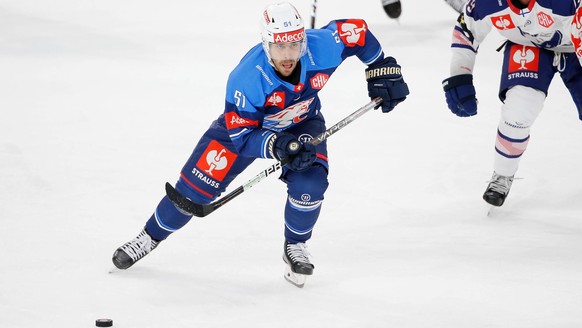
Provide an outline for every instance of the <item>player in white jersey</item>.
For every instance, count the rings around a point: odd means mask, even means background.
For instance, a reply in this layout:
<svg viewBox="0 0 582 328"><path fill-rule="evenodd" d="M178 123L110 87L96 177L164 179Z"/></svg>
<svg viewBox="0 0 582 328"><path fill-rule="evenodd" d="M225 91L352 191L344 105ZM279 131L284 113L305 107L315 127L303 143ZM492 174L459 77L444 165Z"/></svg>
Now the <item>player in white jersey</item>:
<svg viewBox="0 0 582 328"><path fill-rule="evenodd" d="M469 0L458 20L453 32L452 49L453 54L450 66L450 77L442 81L448 106L451 111L461 117L474 116L477 112L477 102L475 89L473 85L473 70L478 49L490 31L495 28L507 40L504 46L504 56L499 93L499 98L503 102L495 144L494 174L483 196L484 200L494 206L502 206L510 189L522 155L526 149L530 138L530 129L543 107L551 80L557 72L571 95L582 121L582 47L580 41L582 32L580 0Z"/></svg>

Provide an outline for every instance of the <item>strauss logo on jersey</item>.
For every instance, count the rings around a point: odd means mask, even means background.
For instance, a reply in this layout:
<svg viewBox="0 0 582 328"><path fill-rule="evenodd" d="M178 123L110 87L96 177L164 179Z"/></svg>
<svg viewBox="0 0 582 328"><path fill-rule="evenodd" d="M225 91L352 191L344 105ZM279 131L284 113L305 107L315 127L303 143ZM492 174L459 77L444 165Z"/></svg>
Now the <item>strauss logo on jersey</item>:
<svg viewBox="0 0 582 328"><path fill-rule="evenodd" d="M365 46L365 39L367 28L367 23L363 20L357 19L353 19L337 23L339 35L344 44L349 47L360 46Z"/></svg>
<svg viewBox="0 0 582 328"><path fill-rule="evenodd" d="M264 106L267 107L274 106L278 107L282 109L284 108L285 98L285 92L279 91L273 93L269 96L267 98Z"/></svg>
<svg viewBox="0 0 582 328"><path fill-rule="evenodd" d="M495 26L498 30L506 30L516 28L515 24L514 24L510 15L506 14L506 15L490 17L494 27Z"/></svg>
<svg viewBox="0 0 582 328"><path fill-rule="evenodd" d="M510 59L508 69L508 79L523 78L531 78L538 79L539 61L539 48L521 45L513 45L510 50Z"/></svg>
<svg viewBox="0 0 582 328"><path fill-rule="evenodd" d="M199 159L192 171L193 175L205 183L213 187L218 188L219 184L215 181L213 179L221 182L232 166L238 155L230 151L216 140L212 140L207 147Z"/></svg>

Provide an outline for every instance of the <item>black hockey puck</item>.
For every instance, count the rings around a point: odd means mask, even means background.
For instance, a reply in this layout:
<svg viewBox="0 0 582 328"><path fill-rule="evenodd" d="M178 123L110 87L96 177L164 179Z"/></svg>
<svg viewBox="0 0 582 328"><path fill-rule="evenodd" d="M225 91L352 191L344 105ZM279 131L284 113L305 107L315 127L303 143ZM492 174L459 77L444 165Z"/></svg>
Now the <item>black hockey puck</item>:
<svg viewBox="0 0 582 328"><path fill-rule="evenodd" d="M97 319L95 323L96 327L112 327L113 325L113 320L111 319Z"/></svg>

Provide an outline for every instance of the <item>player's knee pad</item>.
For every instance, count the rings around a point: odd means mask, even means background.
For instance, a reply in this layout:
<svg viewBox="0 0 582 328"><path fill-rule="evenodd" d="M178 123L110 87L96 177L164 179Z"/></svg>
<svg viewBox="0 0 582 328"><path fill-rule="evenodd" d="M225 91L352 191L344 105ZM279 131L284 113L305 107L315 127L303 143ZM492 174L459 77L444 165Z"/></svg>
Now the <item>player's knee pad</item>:
<svg viewBox="0 0 582 328"><path fill-rule="evenodd" d="M310 239L312 231L318 219L325 192L328 186L327 173L326 168L320 165L316 165L307 170L299 172L288 171L283 180L288 184L288 194L287 203L285 209L285 238L291 242L303 242Z"/></svg>
<svg viewBox="0 0 582 328"><path fill-rule="evenodd" d="M528 144L531 127L541 111L545 100L545 93L530 87L522 86L517 85L511 88L508 92L503 106L497 134L495 148L498 154L506 158L519 158L525 151Z"/></svg>
<svg viewBox="0 0 582 328"><path fill-rule="evenodd" d="M289 199L293 204L299 207L305 206L310 207L319 203L323 200L325 191L327 190L329 184L327 178L328 172L322 165L315 165L304 171L297 172L293 171L289 171L286 175L284 180L287 184Z"/></svg>
<svg viewBox="0 0 582 328"><path fill-rule="evenodd" d="M545 100L545 93L530 87L522 86L517 85L511 88L507 93L504 103L502 107L501 116L498 129L501 134L511 139L524 139L528 137L530 132L531 127L541 111Z"/></svg>

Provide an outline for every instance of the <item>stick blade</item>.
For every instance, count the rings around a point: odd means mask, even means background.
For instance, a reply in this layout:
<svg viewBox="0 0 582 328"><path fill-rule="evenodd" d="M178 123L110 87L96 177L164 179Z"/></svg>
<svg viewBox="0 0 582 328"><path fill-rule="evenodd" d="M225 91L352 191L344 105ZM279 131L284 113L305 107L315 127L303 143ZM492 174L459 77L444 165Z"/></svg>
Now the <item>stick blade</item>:
<svg viewBox="0 0 582 328"><path fill-rule="evenodd" d="M180 209L194 216L199 217L204 217L213 212L215 208L210 204L198 204L193 202L179 193L172 185L166 182L165 186L166 194L171 201Z"/></svg>

